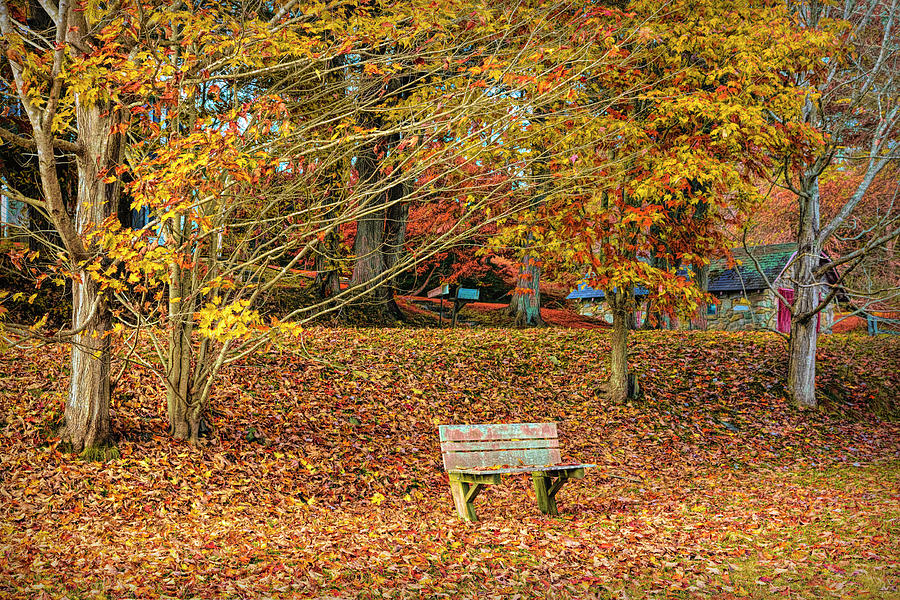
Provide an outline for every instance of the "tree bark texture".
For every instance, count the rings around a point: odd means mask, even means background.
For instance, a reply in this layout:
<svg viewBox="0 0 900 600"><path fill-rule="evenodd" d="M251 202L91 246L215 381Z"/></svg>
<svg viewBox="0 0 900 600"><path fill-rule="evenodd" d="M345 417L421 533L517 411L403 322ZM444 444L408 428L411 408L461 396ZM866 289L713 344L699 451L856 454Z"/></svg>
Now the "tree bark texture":
<svg viewBox="0 0 900 600"><path fill-rule="evenodd" d="M408 203L403 201L406 194L406 184L398 183L388 190L388 205L386 213L384 240L384 269L390 273L395 269L403 256L408 218L409 207ZM396 286L392 284L390 289L394 290Z"/></svg>
<svg viewBox="0 0 900 600"><path fill-rule="evenodd" d="M613 326L611 334L610 367L610 376L608 390L609 401L620 403L626 401L629 397L629 374L627 362L627 347L629 332L627 299L621 294L611 291L607 296L609 306L613 314Z"/></svg>
<svg viewBox="0 0 900 600"><path fill-rule="evenodd" d="M170 435L177 439L197 442L202 409L193 394L191 347L192 324L190 320L180 317L173 318L170 326L166 373L167 415ZM170 301L170 308L177 308L179 303Z"/></svg>
<svg viewBox="0 0 900 600"><path fill-rule="evenodd" d="M788 392L793 402L799 407L817 407L815 389L816 369L817 327L818 314L812 314L819 302L818 293L819 287L813 273L819 264L818 253L806 247L798 256L795 271L794 298L789 347Z"/></svg>
<svg viewBox="0 0 900 600"><path fill-rule="evenodd" d="M324 240L317 246L315 261L317 273L315 283L319 299L324 300L337 295L340 291L340 272L338 260L339 246L340 241L338 235L334 230L325 234Z"/></svg>
<svg viewBox="0 0 900 600"><path fill-rule="evenodd" d="M815 389L816 365L816 347L817 341L816 318L805 321L796 321L792 323L789 348L789 393L793 401L797 406L815 408L817 404Z"/></svg>
<svg viewBox="0 0 900 600"><path fill-rule="evenodd" d="M69 386L69 400L66 404L64 433L63 438L70 443L75 451L98 447L106 443L110 433L109 411L110 389L110 346L109 333L111 322L109 308L97 284L88 272L81 270L77 281L73 282L72 325L77 334L72 349L72 375ZM85 105L77 98L75 111L78 124L78 138L82 151L76 162L78 169L78 198L75 210L75 228L80 244L90 230L99 226L117 210L120 192L119 182L108 184L103 181L108 169L121 163L125 138L120 134L110 134L114 126L120 122L119 111L106 106Z"/></svg>
<svg viewBox="0 0 900 600"><path fill-rule="evenodd" d="M214 257L218 253L214 243L211 247L194 246L193 265L187 267L174 262L169 268L168 345L165 367L166 373L167 415L170 436L196 444L199 438L209 391L209 373L208 364L210 340L203 338L195 354L192 340L194 329L193 315L197 304L197 278L198 268L204 256ZM182 231L172 230L169 236L174 244L181 242L191 234L191 223L186 219Z"/></svg>
<svg viewBox="0 0 900 600"><path fill-rule="evenodd" d="M820 200L817 174L806 176L804 183L807 194L801 201L801 210L798 234L798 251L794 262L792 276L794 291L794 303L791 309L791 331L789 341L788 393L792 401L799 407L816 407L815 382L816 373L817 317L814 312L818 304L819 282L814 274L820 263L821 250L818 244L820 233Z"/></svg>
<svg viewBox="0 0 900 600"><path fill-rule="evenodd" d="M356 259L351 280L351 286L363 286L367 291L365 298L367 301L380 304L387 300L386 287L378 284L384 273L384 258L383 251L385 208L377 208L366 216L358 220L356 236L354 242L354 251Z"/></svg>
<svg viewBox="0 0 900 600"><path fill-rule="evenodd" d="M71 359L71 375L68 398L65 409L65 421L59 436L69 444L75 453L103 446L109 441L111 430L109 410L110 400L110 339L108 334L111 323L110 314L104 301L98 297L99 293L98 286L88 272L81 270L79 274L80 280L73 283L73 329L80 332L74 336Z"/></svg>
<svg viewBox="0 0 900 600"><path fill-rule="evenodd" d="M395 193L402 193L402 186L395 186L384 193L373 194L368 202L365 215L357 220L357 231L354 243L354 253L356 258L351 279L351 287L359 286L363 288L361 300L372 307L377 319L385 322L397 319L401 316L400 312L393 299L387 275L388 254L393 250L387 246L387 236L391 236L395 245L400 238L400 232L394 229L394 224L386 223L389 217L399 222L400 215L396 213L395 205L389 202ZM356 159L360 182L374 187L379 185L376 158L373 150L367 149Z"/></svg>
<svg viewBox="0 0 900 600"><path fill-rule="evenodd" d="M515 325L519 327L540 326L544 325L540 312L540 291L539 287L541 270L541 264L537 258L527 254L522 261L516 283L516 287L513 292L509 307L509 312L515 319Z"/></svg>
<svg viewBox="0 0 900 600"><path fill-rule="evenodd" d="M329 207L325 214L325 221L332 224L333 228L328 230L318 245L315 252L315 261L316 277L315 284L319 299L324 300L336 296L340 291L340 276L341 272L340 257L340 236L333 221L337 218L338 188L342 184L336 167L331 167L325 181L325 201Z"/></svg>

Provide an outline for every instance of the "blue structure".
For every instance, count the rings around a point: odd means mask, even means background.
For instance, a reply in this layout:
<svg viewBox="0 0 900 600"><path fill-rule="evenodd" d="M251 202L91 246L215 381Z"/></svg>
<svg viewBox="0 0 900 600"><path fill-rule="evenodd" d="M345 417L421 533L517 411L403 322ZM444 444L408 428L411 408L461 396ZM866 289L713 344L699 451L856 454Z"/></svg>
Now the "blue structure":
<svg viewBox="0 0 900 600"><path fill-rule="evenodd" d="M601 290L596 290L588 285L586 281L578 282L576 289L571 292L565 299L579 299L583 300L590 299L605 299L605 293ZM638 286L634 291L635 297L646 296L648 293L648 289Z"/></svg>

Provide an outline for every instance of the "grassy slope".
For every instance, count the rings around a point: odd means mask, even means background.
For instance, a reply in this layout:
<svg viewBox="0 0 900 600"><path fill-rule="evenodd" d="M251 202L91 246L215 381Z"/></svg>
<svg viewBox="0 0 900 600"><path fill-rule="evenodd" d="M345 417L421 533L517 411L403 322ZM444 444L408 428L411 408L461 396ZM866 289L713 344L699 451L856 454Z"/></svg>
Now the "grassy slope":
<svg viewBox="0 0 900 600"><path fill-rule="evenodd" d="M19 597L208 597L283 596L440 597L445 594L545 597L786 597L897 597L900 547L900 427L871 415L872 398L886 403L900 386L899 339L827 337L820 354L822 382L832 399L823 413L802 413L786 405L778 379L783 375L784 347L776 337L758 334L642 333L635 337L634 367L642 373L647 399L631 405L610 406L599 393L607 344L604 331L415 330L319 329L308 332L309 353L261 356L228 370L215 396L216 436L200 449L171 443L164 435L162 395L150 374L132 370L119 386L114 410L122 459L105 464L85 463L41 444L41 430L60 408L65 387L64 358L58 351L5 356L0 371L0 435L0 595ZM600 466L560 492L561 518L549 519L538 514L527 478L514 478L478 497L479 525L461 523L453 517L434 428L442 422L559 421L566 454Z"/></svg>

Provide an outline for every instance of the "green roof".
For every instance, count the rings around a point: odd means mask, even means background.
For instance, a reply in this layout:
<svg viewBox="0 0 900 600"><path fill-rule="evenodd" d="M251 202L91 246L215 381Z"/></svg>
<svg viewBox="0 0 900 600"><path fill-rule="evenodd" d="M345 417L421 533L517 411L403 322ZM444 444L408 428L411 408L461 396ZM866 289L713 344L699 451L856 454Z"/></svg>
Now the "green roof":
<svg viewBox="0 0 900 600"><path fill-rule="evenodd" d="M741 291L758 290L767 288L766 279L770 282L774 282L781 274L796 252L797 245L793 243L786 243L752 247L748 249L759 263L765 278L757 268L752 258L742 249L734 249L733 254L735 261L734 267L728 269L728 260L720 259L711 261L709 272L709 292Z"/></svg>

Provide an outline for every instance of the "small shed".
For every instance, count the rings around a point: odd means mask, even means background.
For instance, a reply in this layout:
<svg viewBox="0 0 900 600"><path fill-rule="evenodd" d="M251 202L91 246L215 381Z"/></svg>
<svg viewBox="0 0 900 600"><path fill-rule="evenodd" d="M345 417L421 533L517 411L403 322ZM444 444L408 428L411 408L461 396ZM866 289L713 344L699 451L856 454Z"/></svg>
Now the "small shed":
<svg viewBox="0 0 900 600"><path fill-rule="evenodd" d="M787 243L752 247L748 249L757 262L742 249L733 250L735 264L729 268L727 259L721 258L710 262L708 291L717 299L717 304L709 304L705 310L707 329L732 331L745 330L776 330L785 333L790 331L790 309L766 284L767 279L789 303L793 298L793 285L790 279L790 268L797 253L797 244ZM819 314L819 331L828 332L833 322L834 308L833 302ZM824 298L833 283L837 280L835 272L829 271L820 285L819 295Z"/></svg>
<svg viewBox="0 0 900 600"><path fill-rule="evenodd" d="M713 330L739 331L744 330L775 330L787 333L790 329L790 309L766 284L767 279L787 301L793 301L793 285L790 280L792 263L797 253L797 244L788 243L750 247L750 251L760 268L743 248L733 250L734 263L730 268L726 258L712 260L709 269L708 290L718 301L701 309L704 314L687 322L665 319L664 327L679 328L703 328ZM576 301L579 314L599 317L611 322L612 314L607 308L603 291L593 289L585 283L581 283L566 297ZM834 303L822 310L819 316L819 331L829 332L834 320ZM838 278L833 270L827 273L821 282L820 296L824 297ZM636 287L635 294L639 307L635 314L635 322L641 323L644 315L640 305L648 290Z"/></svg>
<svg viewBox="0 0 900 600"><path fill-rule="evenodd" d="M580 282L575 289L565 299L576 300L578 315L600 318L611 324L613 320L613 313L608 309L605 299L605 293L601 290L597 290L591 287L585 282ZM644 313L642 309L643 299L647 296L648 292L645 288L637 287L634 292L638 307L634 314L634 321L639 324L643 321Z"/></svg>

